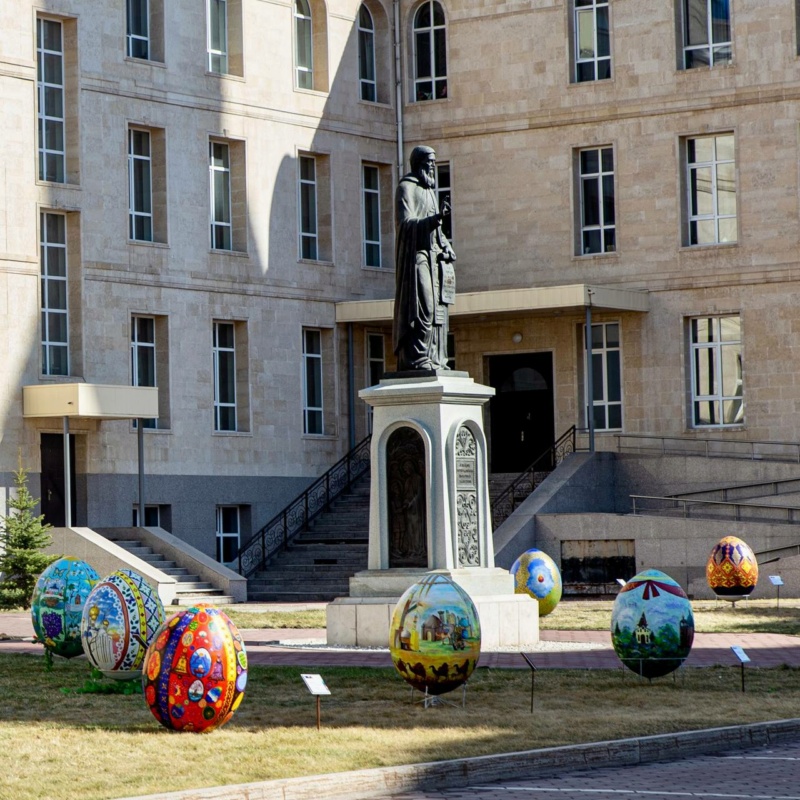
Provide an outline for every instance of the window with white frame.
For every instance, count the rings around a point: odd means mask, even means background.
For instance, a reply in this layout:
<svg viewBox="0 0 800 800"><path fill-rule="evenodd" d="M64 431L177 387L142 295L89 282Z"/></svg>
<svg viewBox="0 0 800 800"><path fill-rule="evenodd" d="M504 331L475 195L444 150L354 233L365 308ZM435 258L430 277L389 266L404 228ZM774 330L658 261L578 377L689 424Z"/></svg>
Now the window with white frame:
<svg viewBox="0 0 800 800"><path fill-rule="evenodd" d="M730 0L682 0L683 48L685 69L731 63L732 58Z"/></svg>
<svg viewBox="0 0 800 800"><path fill-rule="evenodd" d="M157 387L156 372L156 322L154 317L133 315L131 319L131 385L137 387ZM143 427L148 428L157 428L157 418L143 420Z"/></svg>
<svg viewBox="0 0 800 800"><path fill-rule="evenodd" d="M57 20L38 17L36 21L37 27L37 109L38 135L39 180L66 183L65 86L64 37L63 24Z"/></svg>
<svg viewBox="0 0 800 800"><path fill-rule="evenodd" d="M420 101L447 98L447 82L446 24L443 7L437 0L425 0L415 13L413 25L415 100Z"/></svg>
<svg viewBox="0 0 800 800"><path fill-rule="evenodd" d="M150 59L150 17L149 0L127 0L127 55L132 58Z"/></svg>
<svg viewBox="0 0 800 800"><path fill-rule="evenodd" d="M41 212L40 217L41 330L42 360L42 374L47 375L68 375L70 367L69 360L69 329L67 251L67 228L66 215L52 212Z"/></svg>
<svg viewBox="0 0 800 800"><path fill-rule="evenodd" d="M385 336L381 333L367 333L367 367L368 371L367 386L374 386L378 384L384 375L386 370L385 355ZM373 421L373 409L371 405L367 404L367 419L368 431L371 435L373 429L372 425Z"/></svg>
<svg viewBox="0 0 800 800"><path fill-rule="evenodd" d="M299 160L300 224L300 252L301 258L314 260L318 258L317 198L316 159L312 156L300 156Z"/></svg>
<svg viewBox="0 0 800 800"><path fill-rule="evenodd" d="M152 155L151 150L151 135L149 131L130 127L128 133L129 209L129 236L130 240L153 242L153 237Z"/></svg>
<svg viewBox="0 0 800 800"><path fill-rule="evenodd" d="M231 173L230 150L228 143L210 140L209 147L210 197L211 223L210 221L211 249L228 250L233 249L231 194Z"/></svg>
<svg viewBox="0 0 800 800"><path fill-rule="evenodd" d="M734 139L734 134L690 138L686 142L688 205L688 245L731 243L737 241L737 210Z"/></svg>
<svg viewBox="0 0 800 800"><path fill-rule="evenodd" d="M238 557L240 538L240 510L238 506L216 506L216 561L225 564L232 564Z"/></svg>
<svg viewBox="0 0 800 800"><path fill-rule="evenodd" d="M611 78L611 61L609 27L609 7L608 0L574 0L575 79L578 82L594 81Z"/></svg>
<svg viewBox="0 0 800 800"><path fill-rule="evenodd" d="M296 83L299 88L306 89L313 89L314 80L313 75L313 37L311 9L307 0L295 0L295 61Z"/></svg>
<svg viewBox="0 0 800 800"><path fill-rule="evenodd" d="M308 328L303 330L303 429L305 434L323 434L323 376L322 353L322 330Z"/></svg>
<svg viewBox="0 0 800 800"><path fill-rule="evenodd" d="M695 318L690 320L691 380L692 424L696 427L722 427L744 424L741 319L738 314Z"/></svg>
<svg viewBox="0 0 800 800"><path fill-rule="evenodd" d="M616 250L614 168L613 148L609 147L582 149L578 153L579 165L580 197L580 254L590 254L612 252Z"/></svg>
<svg viewBox="0 0 800 800"><path fill-rule="evenodd" d="M208 71L213 73L222 74L228 74L228 0L207 0L207 39Z"/></svg>
<svg viewBox="0 0 800 800"><path fill-rule="evenodd" d="M374 165L363 164L362 169L362 195L363 217L363 262L367 267L382 267L381 238L381 213L379 168Z"/></svg>
<svg viewBox="0 0 800 800"><path fill-rule="evenodd" d="M237 388L235 327L233 323L227 322L213 322L213 367L214 389L214 431L237 431Z"/></svg>
<svg viewBox="0 0 800 800"><path fill-rule="evenodd" d="M376 66L375 51L375 28L372 16L366 5L362 4L359 9L358 22L358 52L360 99L372 102L377 102Z"/></svg>
<svg viewBox="0 0 800 800"><path fill-rule="evenodd" d="M622 392L620 325L615 322L595 324L591 326L592 354L591 366L592 372L592 393L591 412L593 416L593 425L595 430L622 430ZM588 374L585 373L585 385L588 386ZM585 340L585 326L583 335Z"/></svg>

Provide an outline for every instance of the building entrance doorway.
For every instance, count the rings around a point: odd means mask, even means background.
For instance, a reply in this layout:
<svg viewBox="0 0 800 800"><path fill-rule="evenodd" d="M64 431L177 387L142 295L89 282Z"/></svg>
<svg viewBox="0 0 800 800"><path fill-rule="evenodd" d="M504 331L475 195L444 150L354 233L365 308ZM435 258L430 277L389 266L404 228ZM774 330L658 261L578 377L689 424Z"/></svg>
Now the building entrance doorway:
<svg viewBox="0 0 800 800"><path fill-rule="evenodd" d="M66 519L65 500L64 440L61 434L42 433L40 443L41 465L41 510L46 522L56 527L64 527ZM72 521L73 525L78 516L76 503L75 448L75 436L69 435L70 457L70 474Z"/></svg>
<svg viewBox="0 0 800 800"><path fill-rule="evenodd" d="M489 382L496 392L490 403L491 445L491 472L522 472L554 443L554 402L552 353L546 352L489 356ZM543 465L543 469L552 468L551 464Z"/></svg>

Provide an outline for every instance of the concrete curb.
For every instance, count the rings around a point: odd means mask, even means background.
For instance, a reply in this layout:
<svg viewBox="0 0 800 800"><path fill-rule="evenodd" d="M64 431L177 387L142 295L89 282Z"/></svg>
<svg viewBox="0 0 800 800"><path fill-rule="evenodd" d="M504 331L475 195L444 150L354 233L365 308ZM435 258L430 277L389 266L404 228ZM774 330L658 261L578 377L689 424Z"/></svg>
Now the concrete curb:
<svg viewBox="0 0 800 800"><path fill-rule="evenodd" d="M174 792L119 800L372 800L422 788L429 790L460 787L530 776L537 773L625 764L631 765L749 747L765 746L800 737L800 718L645 737L584 744L445 761L371 769Z"/></svg>

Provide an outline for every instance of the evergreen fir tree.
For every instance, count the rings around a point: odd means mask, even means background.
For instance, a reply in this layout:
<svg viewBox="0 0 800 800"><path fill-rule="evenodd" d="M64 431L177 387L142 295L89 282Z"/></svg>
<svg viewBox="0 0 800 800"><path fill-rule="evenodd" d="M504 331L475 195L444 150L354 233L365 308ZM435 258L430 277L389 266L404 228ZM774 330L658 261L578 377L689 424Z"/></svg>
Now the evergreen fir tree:
<svg viewBox="0 0 800 800"><path fill-rule="evenodd" d="M52 541L48 531L52 526L43 522L44 515L36 516L32 513L39 501L31 496L27 486L28 476L20 461L19 468L14 473L16 493L7 499L8 515L0 519L0 609L27 608L30 604L31 598L36 581L43 570L59 557L42 552Z"/></svg>

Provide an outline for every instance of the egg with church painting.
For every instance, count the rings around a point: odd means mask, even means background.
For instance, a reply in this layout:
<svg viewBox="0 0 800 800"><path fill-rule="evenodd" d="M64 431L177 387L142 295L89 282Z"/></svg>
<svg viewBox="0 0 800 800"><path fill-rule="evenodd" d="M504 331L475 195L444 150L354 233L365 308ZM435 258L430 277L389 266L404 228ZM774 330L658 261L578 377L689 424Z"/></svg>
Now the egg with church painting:
<svg viewBox="0 0 800 800"><path fill-rule="evenodd" d="M562 597L562 581L559 569L553 559L543 551L533 548L525 552L515 561L510 570L515 579L515 592L521 594L527 594L538 602L539 609L539 617L544 616L552 612Z"/></svg>
<svg viewBox="0 0 800 800"><path fill-rule="evenodd" d="M652 569L640 572L625 584L615 599L611 619L612 644L617 655L625 666L645 678L652 678L665 675L677 669L689 655L694 637L694 621L691 604L681 586L665 573Z"/></svg>
<svg viewBox="0 0 800 800"><path fill-rule="evenodd" d="M80 631L81 616L87 598L100 577L93 567L86 562L73 557L63 557L53 562L41 573L35 585L31 601L32 624L37 638L51 653L66 658L82 655L83 649Z"/></svg>
<svg viewBox="0 0 800 800"><path fill-rule="evenodd" d="M481 632L477 610L472 600L463 588L444 575L430 572L405 592L396 605L391 620L389 642L391 656L398 673L414 688L432 695L440 695L458 688L467 680L475 668L480 654Z"/></svg>
<svg viewBox="0 0 800 800"><path fill-rule="evenodd" d="M83 609L81 620L81 633L84 651L90 663L109 677L122 680L136 679L140 677L146 650L165 618L163 606L157 593L140 574L127 569L121 569L99 582L90 592Z"/></svg>
<svg viewBox="0 0 800 800"><path fill-rule="evenodd" d="M225 613L214 607L199 604L173 614L157 633L144 658L142 680L145 700L156 719L167 728L178 731L208 732L228 722L242 701L247 681L247 656L241 634Z"/></svg>
<svg viewBox="0 0 800 800"><path fill-rule="evenodd" d="M714 593L722 599L734 600L752 593L758 581L758 563L753 550L742 540L734 536L725 536L715 545L710 554L706 567L707 583Z"/></svg>

